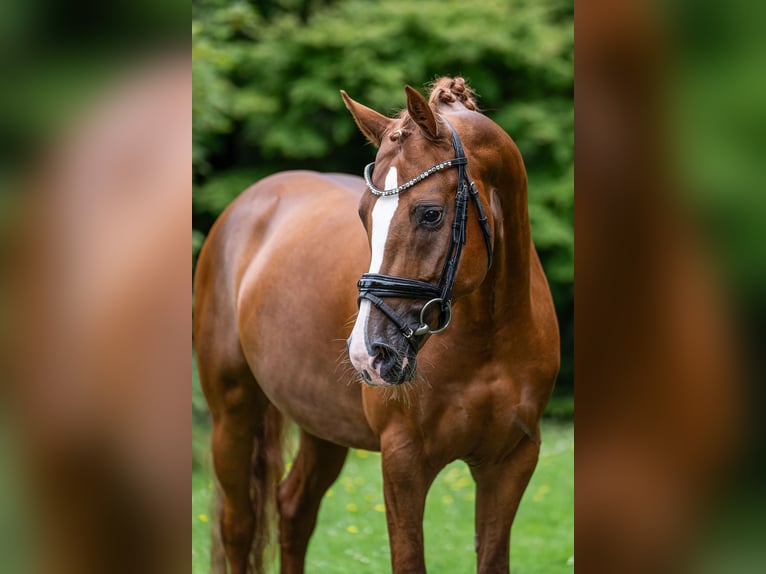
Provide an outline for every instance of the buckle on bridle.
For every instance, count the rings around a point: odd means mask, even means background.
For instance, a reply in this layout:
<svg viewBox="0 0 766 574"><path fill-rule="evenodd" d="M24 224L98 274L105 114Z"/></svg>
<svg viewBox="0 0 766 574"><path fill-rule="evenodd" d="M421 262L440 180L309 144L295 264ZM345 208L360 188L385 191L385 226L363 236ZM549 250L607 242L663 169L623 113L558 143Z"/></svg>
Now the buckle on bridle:
<svg viewBox="0 0 766 574"><path fill-rule="evenodd" d="M450 300L445 301L440 298L435 298L428 301L422 308L420 314L420 326L414 331L414 335L418 336L422 336L426 334L436 334L445 330L449 325L452 318L452 309ZM440 320L440 326L436 329L431 329L425 319L425 314L428 307L437 302L439 303L443 314L446 314L446 318L443 323Z"/></svg>

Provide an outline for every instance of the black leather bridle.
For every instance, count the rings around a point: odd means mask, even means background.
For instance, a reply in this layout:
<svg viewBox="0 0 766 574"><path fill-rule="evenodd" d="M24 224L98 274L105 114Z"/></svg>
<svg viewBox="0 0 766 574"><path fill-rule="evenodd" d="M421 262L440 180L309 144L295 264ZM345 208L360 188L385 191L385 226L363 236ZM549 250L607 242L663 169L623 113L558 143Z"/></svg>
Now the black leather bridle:
<svg viewBox="0 0 766 574"><path fill-rule="evenodd" d="M445 118L440 117L451 128L455 158L436 164L409 181L392 189L379 189L371 182L374 162L367 165L364 172L366 184L371 193L378 196L389 196L401 193L440 170L457 166L458 176L455 209L449 246L440 278L437 284L406 278L376 273L364 273L358 283L359 294L358 303L363 299L367 299L393 322L412 347L417 352L416 336L438 333L446 329L452 319L452 290L463 246L466 240L467 209L469 195L476 205L479 223L484 236L488 258L488 270L492 263L493 256L490 227L477 189L467 172L467 160L459 137L455 129ZM419 325L413 327L386 303L382 298L428 299L421 309ZM441 311L439 326L432 330L424 318L428 307L439 304Z"/></svg>

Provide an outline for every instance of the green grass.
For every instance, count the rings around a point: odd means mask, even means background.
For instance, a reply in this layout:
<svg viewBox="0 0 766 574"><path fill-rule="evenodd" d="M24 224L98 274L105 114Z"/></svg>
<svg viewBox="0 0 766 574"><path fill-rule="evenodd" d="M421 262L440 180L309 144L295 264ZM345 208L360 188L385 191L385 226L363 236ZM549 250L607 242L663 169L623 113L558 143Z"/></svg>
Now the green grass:
<svg viewBox="0 0 766 574"><path fill-rule="evenodd" d="M388 543L383 502L379 453L352 450L340 477L327 493L320 512L319 522L310 546L307 561L307 573L324 572L335 574L373 574L390 572ZM574 572L573 555L574 432L572 423L553 420L543 420L543 441L540 462L523 499L512 530L511 563L514 574L553 574ZM426 505L425 532L426 560L429 573L457 574L475 572L474 533L474 485L466 465L455 461L442 471L431 488ZM192 574L208 573L209 564L209 537L212 482L203 472L195 472L192 477Z"/></svg>

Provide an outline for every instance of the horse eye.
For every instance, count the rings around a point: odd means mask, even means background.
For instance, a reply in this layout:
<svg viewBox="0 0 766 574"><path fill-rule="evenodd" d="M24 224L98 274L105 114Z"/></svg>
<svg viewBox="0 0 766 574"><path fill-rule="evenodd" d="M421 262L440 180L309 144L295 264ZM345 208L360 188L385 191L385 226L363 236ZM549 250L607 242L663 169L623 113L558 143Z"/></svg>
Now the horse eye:
<svg viewBox="0 0 766 574"><path fill-rule="evenodd" d="M440 222L442 217L442 211L434 209L429 209L422 214L421 222L427 224L432 225L436 224Z"/></svg>

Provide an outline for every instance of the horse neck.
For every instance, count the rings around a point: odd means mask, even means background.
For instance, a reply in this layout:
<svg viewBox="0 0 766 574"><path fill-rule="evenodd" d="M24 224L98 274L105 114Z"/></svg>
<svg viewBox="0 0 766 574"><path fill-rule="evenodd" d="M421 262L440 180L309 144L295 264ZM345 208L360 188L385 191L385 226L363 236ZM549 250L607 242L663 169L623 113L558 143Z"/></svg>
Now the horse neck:
<svg viewBox="0 0 766 574"><path fill-rule="evenodd" d="M488 186L490 210L495 221L494 230L494 261L479 289L468 297L474 310L496 322L502 327L507 326L511 317L518 319L529 314L531 305L530 291L531 263L532 256L531 235L527 201L527 178L520 156L514 154L508 157L511 168Z"/></svg>
<svg viewBox="0 0 766 574"><path fill-rule="evenodd" d="M463 126L464 139L463 145L472 152L473 160L480 165L501 167L474 170L469 164L469 174L483 179L485 193L482 200L489 217L494 218L493 263L479 289L473 293L473 302L493 302L492 308L475 310L489 312L489 316L502 318L512 312L515 316L530 311L530 278L533 253L528 209L527 176L523 160L515 142L496 124L479 112L467 109L460 100L449 104L441 103L439 110L451 121Z"/></svg>

